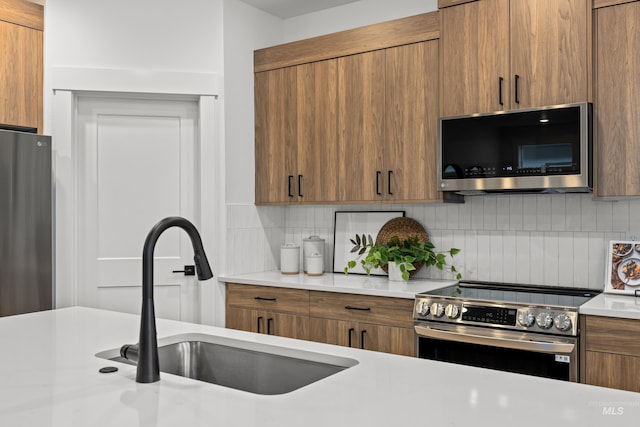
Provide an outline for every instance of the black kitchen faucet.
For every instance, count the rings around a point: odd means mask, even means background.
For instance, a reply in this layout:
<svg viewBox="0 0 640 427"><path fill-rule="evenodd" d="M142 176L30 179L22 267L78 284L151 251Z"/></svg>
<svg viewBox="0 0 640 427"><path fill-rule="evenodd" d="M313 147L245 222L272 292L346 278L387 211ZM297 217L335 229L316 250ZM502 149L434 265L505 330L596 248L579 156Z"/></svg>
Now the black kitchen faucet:
<svg viewBox="0 0 640 427"><path fill-rule="evenodd" d="M193 224L185 218L179 217L167 217L159 222L151 229L146 238L143 250L143 268L142 289L143 295L140 333L138 346L136 382L143 383L150 383L159 381L159 362L154 308L153 291L154 284L153 275L153 256L156 243L162 233L169 228L176 226L182 228L188 235L191 240L194 251L194 258L198 279L205 280L212 278L213 274L206 256L199 233ZM128 346L124 346L121 351L126 351Z"/></svg>

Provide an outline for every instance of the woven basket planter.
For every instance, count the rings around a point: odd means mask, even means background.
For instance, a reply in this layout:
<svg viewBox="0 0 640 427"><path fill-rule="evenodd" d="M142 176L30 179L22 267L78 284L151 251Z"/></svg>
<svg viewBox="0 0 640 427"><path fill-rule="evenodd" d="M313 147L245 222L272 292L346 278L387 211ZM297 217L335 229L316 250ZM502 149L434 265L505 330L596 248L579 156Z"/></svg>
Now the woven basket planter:
<svg viewBox="0 0 640 427"><path fill-rule="evenodd" d="M403 217L398 217L390 220L383 225L376 238L376 244L387 244L393 237L397 237L401 241L411 238L418 237L418 240L423 243L429 241L429 237L423 226L417 221L411 218ZM414 264L415 269L409 273L411 277L420 270L424 265L424 262ZM385 265L381 268L386 272L388 272L388 266Z"/></svg>

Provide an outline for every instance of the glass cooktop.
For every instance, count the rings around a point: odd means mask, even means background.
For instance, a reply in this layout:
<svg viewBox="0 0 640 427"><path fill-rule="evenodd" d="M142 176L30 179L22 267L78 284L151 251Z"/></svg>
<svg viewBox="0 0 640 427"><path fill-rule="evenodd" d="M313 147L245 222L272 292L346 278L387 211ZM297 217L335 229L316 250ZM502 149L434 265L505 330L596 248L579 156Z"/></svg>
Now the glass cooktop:
<svg viewBox="0 0 640 427"><path fill-rule="evenodd" d="M509 302L527 305L549 305L569 307L578 307L600 293L600 291L588 289L526 285L484 282L461 282L460 284L418 294L424 296L452 297L467 300L498 302Z"/></svg>

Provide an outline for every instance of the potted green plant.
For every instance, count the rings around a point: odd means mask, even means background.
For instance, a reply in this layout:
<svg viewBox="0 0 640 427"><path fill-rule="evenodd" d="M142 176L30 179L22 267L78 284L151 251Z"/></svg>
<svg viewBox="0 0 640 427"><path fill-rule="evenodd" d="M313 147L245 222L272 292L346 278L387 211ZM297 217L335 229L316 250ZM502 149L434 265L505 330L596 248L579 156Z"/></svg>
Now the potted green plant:
<svg viewBox="0 0 640 427"><path fill-rule="evenodd" d="M357 236L349 240L355 245L350 252L359 254L357 259L349 261L344 269L345 275L358 264L356 260L360 259L360 263L368 275L372 269L386 267L393 262L399 268L403 280L408 282L411 272L420 268L424 265L428 266L434 266L440 270L444 270L447 265L446 255L448 254L452 257L461 251L455 247L447 251L436 252L434 244L430 241L422 241L416 236L401 240L397 237L392 237L387 243L374 243L370 235ZM448 270L455 275L457 281L462 277L454 265L449 265Z"/></svg>

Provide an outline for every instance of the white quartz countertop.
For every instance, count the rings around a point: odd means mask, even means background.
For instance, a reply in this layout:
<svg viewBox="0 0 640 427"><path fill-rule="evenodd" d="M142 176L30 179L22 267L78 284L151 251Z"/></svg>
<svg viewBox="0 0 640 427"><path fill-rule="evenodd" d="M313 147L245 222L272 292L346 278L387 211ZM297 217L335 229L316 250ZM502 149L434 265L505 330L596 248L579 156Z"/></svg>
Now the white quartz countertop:
<svg viewBox="0 0 640 427"><path fill-rule="evenodd" d="M579 309L580 314L613 317L640 320L640 298L630 295L619 295L602 293L581 306Z"/></svg>
<svg viewBox="0 0 640 427"><path fill-rule="evenodd" d="M414 299L416 293L436 289L455 284L456 280L440 280L418 279L411 278L408 282L400 281L401 282L391 281L385 276L371 276L356 274L345 275L341 273L325 273L321 276L309 276L303 273L291 275L283 274L277 271L264 272L240 275L217 277L221 282L292 288L370 295Z"/></svg>
<svg viewBox="0 0 640 427"><path fill-rule="evenodd" d="M95 357L95 353L137 341L139 316L78 307L0 318L0 426L56 427L207 426L314 427L461 426L533 426L550 425L573 426L637 426L640 418L640 394L406 357L166 320L157 320L159 339L181 333L198 333L356 359L359 363L355 366L290 393L270 396L259 395L162 373L160 382L140 385L134 381L136 367ZM98 369L108 365L120 368L116 373L100 374Z"/></svg>

